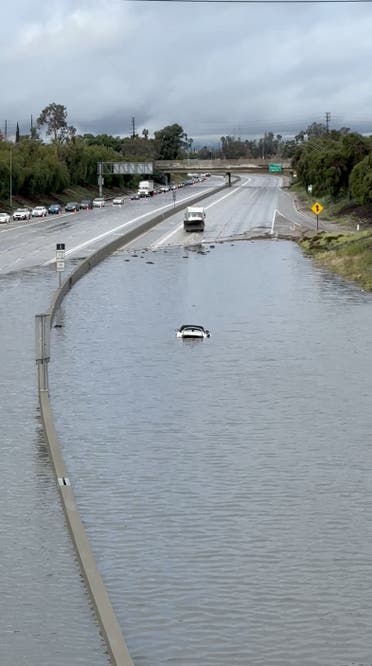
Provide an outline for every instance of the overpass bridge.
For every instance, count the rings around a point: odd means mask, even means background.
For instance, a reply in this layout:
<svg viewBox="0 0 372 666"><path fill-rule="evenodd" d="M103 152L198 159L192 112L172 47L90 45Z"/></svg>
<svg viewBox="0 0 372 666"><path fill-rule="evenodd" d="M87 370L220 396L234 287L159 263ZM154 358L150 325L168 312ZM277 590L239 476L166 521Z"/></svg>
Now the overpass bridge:
<svg viewBox="0 0 372 666"><path fill-rule="evenodd" d="M210 173L226 174L236 172L248 172L259 173L272 172L283 173L287 175L291 172L291 164L289 160L282 161L273 159L267 159L241 158L239 159L224 159L202 160L193 159L177 160L156 160L154 163L154 170L169 173L184 173L188 172L203 173L209 172ZM276 169L269 168L270 165L280 167Z"/></svg>
<svg viewBox="0 0 372 666"><path fill-rule="evenodd" d="M238 172L257 173L275 173L288 176L290 182L292 178L291 161L277 161L275 162L271 159L259 159L247 158L245 159L224 159L202 160L193 159L177 160L157 160L153 162L97 162L97 169L99 196L102 196L103 176L107 174L112 175L128 174L133 175L141 175L144 177L152 176L153 172L160 172L166 175L166 182L170 183L172 174L198 173L223 174L226 178L229 185L231 185L231 175Z"/></svg>

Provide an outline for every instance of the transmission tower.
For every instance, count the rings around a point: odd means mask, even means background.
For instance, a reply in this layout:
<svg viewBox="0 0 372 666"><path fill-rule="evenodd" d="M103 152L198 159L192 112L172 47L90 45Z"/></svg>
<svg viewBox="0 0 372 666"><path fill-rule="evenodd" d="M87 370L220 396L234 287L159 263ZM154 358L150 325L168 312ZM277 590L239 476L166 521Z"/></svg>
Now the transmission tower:
<svg viewBox="0 0 372 666"><path fill-rule="evenodd" d="M326 111L325 116L326 132L329 133L329 128L331 117L331 113Z"/></svg>

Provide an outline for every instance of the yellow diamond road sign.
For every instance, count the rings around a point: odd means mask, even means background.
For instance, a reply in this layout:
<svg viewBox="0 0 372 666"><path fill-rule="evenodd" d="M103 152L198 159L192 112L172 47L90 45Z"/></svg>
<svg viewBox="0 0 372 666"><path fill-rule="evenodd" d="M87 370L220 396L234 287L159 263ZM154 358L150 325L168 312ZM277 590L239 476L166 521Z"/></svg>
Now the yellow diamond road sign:
<svg viewBox="0 0 372 666"><path fill-rule="evenodd" d="M312 205L311 211L312 210L314 214L319 215L324 209L324 208L320 203L316 202Z"/></svg>

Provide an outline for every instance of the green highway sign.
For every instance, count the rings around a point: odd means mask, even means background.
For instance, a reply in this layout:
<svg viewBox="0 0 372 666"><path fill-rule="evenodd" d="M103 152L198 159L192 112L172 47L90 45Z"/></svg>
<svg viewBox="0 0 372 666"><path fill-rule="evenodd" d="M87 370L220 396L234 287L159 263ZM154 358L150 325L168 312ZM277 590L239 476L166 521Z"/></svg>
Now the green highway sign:
<svg viewBox="0 0 372 666"><path fill-rule="evenodd" d="M277 163L269 163L268 167L268 171L272 173L275 172L275 173L282 172L282 165Z"/></svg>

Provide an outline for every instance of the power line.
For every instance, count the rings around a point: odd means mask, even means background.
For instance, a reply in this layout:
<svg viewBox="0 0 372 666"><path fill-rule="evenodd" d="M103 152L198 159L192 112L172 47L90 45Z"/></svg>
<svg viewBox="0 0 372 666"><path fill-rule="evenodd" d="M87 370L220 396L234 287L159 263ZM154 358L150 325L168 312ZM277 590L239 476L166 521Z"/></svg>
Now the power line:
<svg viewBox="0 0 372 666"><path fill-rule="evenodd" d="M125 2L159 3L176 4L220 4L287 4L371 4L372 0L122 0Z"/></svg>

